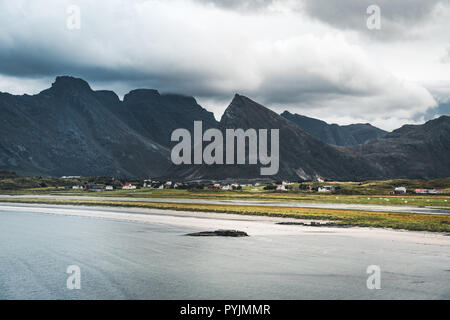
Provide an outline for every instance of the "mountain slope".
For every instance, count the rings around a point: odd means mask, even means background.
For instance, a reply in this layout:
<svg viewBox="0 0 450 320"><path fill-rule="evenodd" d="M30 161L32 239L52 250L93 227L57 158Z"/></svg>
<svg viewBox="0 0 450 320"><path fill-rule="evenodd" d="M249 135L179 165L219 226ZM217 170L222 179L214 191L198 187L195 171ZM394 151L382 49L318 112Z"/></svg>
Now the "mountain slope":
<svg viewBox="0 0 450 320"><path fill-rule="evenodd" d="M162 95L156 90L140 89L132 91L125 96L123 103L118 113L121 119L136 130L142 135L157 142L162 145L168 147L172 145L170 141L171 135L173 131L179 128L184 128L192 131L193 127L194 121L202 121L204 129L218 126L218 124L214 117L213 113L206 110L197 104L196 100L192 97L168 94Z"/></svg>
<svg viewBox="0 0 450 320"><path fill-rule="evenodd" d="M133 112L127 113L133 106L120 101L115 93L108 91L93 91L85 81L70 77L58 77L52 87L34 96L15 96L8 94L0 94L0 112L1 116L0 137L0 168L15 171L22 174L35 175L88 175L133 176L145 177L159 175L170 166L170 150L164 136L154 140L148 133L144 124L149 123L162 128L165 124L165 117L160 115L156 110L140 115L140 122L133 121L137 116ZM176 107L182 108L185 97L170 96L171 98L183 100ZM189 120L189 113L184 117ZM151 109L151 103L146 106Z"/></svg>
<svg viewBox="0 0 450 320"><path fill-rule="evenodd" d="M428 122L422 125L406 125L388 134L384 137L380 139L367 142L366 144L349 148L356 156L362 157L365 161L373 163L381 172L381 176L387 178L421 178L426 179L450 177L450 116L442 116L439 118Z"/></svg>
<svg viewBox="0 0 450 320"><path fill-rule="evenodd" d="M280 129L280 166L279 173L274 177L260 175L260 164L256 165L183 165L172 169L172 173L188 180L215 179L234 179L238 178L245 179L279 179L283 178L296 179L310 179L321 176L333 179L350 180L375 177L379 174L377 170L366 163L350 152L333 147L312 136L291 122L272 111L244 96L236 95L222 117L220 124L221 130L241 128L245 130L250 128L259 129Z"/></svg>
<svg viewBox="0 0 450 320"><path fill-rule="evenodd" d="M343 126L340 126L336 124L329 124L324 121L292 113L286 111L281 114L281 116L295 123L301 128L326 143L341 146L351 146L365 143L367 141L380 138L387 134L387 132L368 124L355 124Z"/></svg>

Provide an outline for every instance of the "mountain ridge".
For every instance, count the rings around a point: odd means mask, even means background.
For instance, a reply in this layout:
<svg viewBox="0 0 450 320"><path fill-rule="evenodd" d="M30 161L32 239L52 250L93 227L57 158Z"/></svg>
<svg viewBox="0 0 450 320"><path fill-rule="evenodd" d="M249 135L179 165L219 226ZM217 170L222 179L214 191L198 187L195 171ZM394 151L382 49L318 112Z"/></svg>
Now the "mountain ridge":
<svg viewBox="0 0 450 320"><path fill-rule="evenodd" d="M375 140L366 140L363 144L346 146L335 146L328 144L293 122L243 95L236 94L218 123L213 114L198 104L195 98L177 94L161 94L155 89L132 89L121 101L114 91L104 90L94 91L86 81L68 76L56 77L52 86L35 95L12 95L8 93L0 93L0 170L8 170L27 175L52 176L75 175L95 175L143 177L168 176L187 180L218 179L312 179L318 177L341 180L383 179L394 178L437 178L450 176L450 117L444 116L421 125L406 125ZM204 130L209 128L280 129L280 169L278 174L272 177L260 177L260 165L250 165L174 166L170 160L170 151L174 143L170 141L171 132L179 128L192 130L194 121L202 121Z"/></svg>
<svg viewBox="0 0 450 320"><path fill-rule="evenodd" d="M322 120L312 118L297 114L293 114L288 111L284 111L281 116L293 122L303 129L326 143L339 146L349 146L362 144L368 141L380 138L388 133L388 132L373 126L368 123L359 123L341 126L336 124L330 124Z"/></svg>

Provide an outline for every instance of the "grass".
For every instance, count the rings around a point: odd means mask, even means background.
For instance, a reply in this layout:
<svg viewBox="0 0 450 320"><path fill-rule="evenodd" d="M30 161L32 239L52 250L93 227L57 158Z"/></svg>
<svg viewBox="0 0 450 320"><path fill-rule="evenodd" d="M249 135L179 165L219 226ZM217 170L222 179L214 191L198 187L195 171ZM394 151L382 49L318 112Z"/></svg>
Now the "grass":
<svg viewBox="0 0 450 320"><path fill-rule="evenodd" d="M145 188L134 190L118 190L96 193L70 189L74 185L82 185L86 183L106 184L119 186L121 181L103 177L85 177L77 179L69 179L38 177L23 177L12 174L5 174L0 172L0 194L15 195L42 195L110 197L143 198L149 199L154 198L203 199L230 200L275 201L287 201L326 203L359 204L424 207L429 206L450 208L450 178L434 180L391 180L381 181L347 182L303 183L315 187L332 184L339 188L334 194L322 194L315 192L299 191L299 183L293 186L295 191L282 192L266 191L263 186L245 186L242 191L202 190L179 190L175 189L153 190ZM409 190L420 188L442 188L445 194L439 195L418 195L409 193L405 195L395 196L388 194L397 186L404 186Z"/></svg>
<svg viewBox="0 0 450 320"><path fill-rule="evenodd" d="M298 208L256 206L224 205L198 204L160 203L95 200L74 200L32 199L22 198L20 199L0 199L0 202L67 205L81 205L102 206L125 207L151 208L173 210L226 213L248 215L259 215L279 217L286 217L300 219L329 220L333 221L339 225L348 226L401 229L415 231L445 232L450 233L450 216L384 212L359 211L334 209Z"/></svg>
<svg viewBox="0 0 450 320"><path fill-rule="evenodd" d="M48 195L71 196L116 197L139 198L174 198L197 199L241 200L266 201L288 201L330 203L360 204L381 205L392 205L422 207L430 206L441 207L450 207L450 195L413 195L409 194L405 195L357 195L323 194L296 191L295 192L252 191L246 190L239 191L183 190L170 189L162 190L141 189L135 190L117 190L99 193L76 190L68 190L64 188L48 188L34 188L19 190L0 190L0 194L13 195Z"/></svg>

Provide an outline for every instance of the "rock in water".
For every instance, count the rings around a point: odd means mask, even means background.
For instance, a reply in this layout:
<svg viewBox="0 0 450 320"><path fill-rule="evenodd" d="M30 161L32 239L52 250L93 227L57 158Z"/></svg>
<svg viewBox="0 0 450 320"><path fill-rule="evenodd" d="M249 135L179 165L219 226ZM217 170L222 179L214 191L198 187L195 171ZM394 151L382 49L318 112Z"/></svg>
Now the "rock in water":
<svg viewBox="0 0 450 320"><path fill-rule="evenodd" d="M187 234L187 236L204 237L220 236L221 237L248 237L248 235L246 232L234 230L218 230L214 231L209 231L194 233Z"/></svg>

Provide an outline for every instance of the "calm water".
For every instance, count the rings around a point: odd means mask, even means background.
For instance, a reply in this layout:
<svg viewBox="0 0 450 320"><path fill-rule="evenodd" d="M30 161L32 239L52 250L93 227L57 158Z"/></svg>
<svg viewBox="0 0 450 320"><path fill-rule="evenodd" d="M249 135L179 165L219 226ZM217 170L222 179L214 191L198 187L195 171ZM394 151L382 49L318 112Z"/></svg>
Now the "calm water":
<svg viewBox="0 0 450 320"><path fill-rule="evenodd" d="M330 234L318 236L262 236L243 238L192 238L183 234L200 230L157 224L141 223L92 218L31 213L0 209L0 299L305 299L312 298L351 299L450 298L450 254L448 247L397 243L391 241L358 239ZM382 272L382 290L368 290L366 286L366 267L373 264L380 265ZM66 285L68 265L78 265L81 269L81 290L67 290Z"/></svg>

